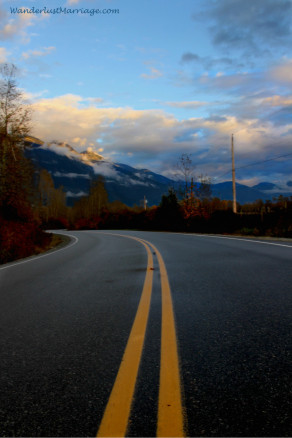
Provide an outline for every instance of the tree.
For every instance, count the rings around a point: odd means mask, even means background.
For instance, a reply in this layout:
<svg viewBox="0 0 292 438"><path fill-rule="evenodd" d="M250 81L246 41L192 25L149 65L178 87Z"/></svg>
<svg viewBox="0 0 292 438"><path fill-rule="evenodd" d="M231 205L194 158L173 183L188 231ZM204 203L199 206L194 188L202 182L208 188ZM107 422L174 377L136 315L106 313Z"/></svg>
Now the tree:
<svg viewBox="0 0 292 438"><path fill-rule="evenodd" d="M22 142L24 136L28 134L30 129L31 109L29 106L24 104L24 97L22 92L17 87L15 78L17 73L17 69L15 65L4 64L0 69L0 71L2 78L0 84L0 123L1 135L5 137L9 141L12 146L19 142Z"/></svg>
<svg viewBox="0 0 292 438"><path fill-rule="evenodd" d="M55 188L54 183L52 177L48 171L44 169L40 171L38 178L38 210L40 218L43 222L47 222L51 219L58 219L62 217L64 218L67 217L66 196L64 192L62 187Z"/></svg>
<svg viewBox="0 0 292 438"><path fill-rule="evenodd" d="M202 174L197 177L197 182L195 192L197 197L201 200L206 200L210 201L212 196L211 179L211 178L205 175Z"/></svg>
<svg viewBox="0 0 292 438"><path fill-rule="evenodd" d="M202 175L202 174L196 177L196 183L194 180L194 171L195 167L192 162L191 155L185 153L179 158L178 167L180 176L183 178L184 183L183 190L181 190L182 202L185 220L197 216L202 216L206 217L207 213L206 204L210 201L211 197L211 180L209 177Z"/></svg>
<svg viewBox="0 0 292 438"><path fill-rule="evenodd" d="M101 220L101 216L107 210L108 206L108 195L104 183L104 179L101 175L96 180L92 182L89 195L80 199L74 204L72 214L74 222L80 225L80 220L83 226L89 226L92 228L96 228Z"/></svg>
<svg viewBox="0 0 292 438"><path fill-rule="evenodd" d="M23 216L27 215L30 208L30 204L33 188L33 170L28 160L24 157L23 150L23 145L24 137L28 134L30 127L30 120L31 112L29 107L24 102L24 97L21 91L17 87L15 79L17 71L15 65L4 64L0 69L1 78L0 81L0 206L3 214L14 217Z"/></svg>
<svg viewBox="0 0 292 438"><path fill-rule="evenodd" d="M183 153L179 158L177 165L178 174L177 175L178 177L183 179L184 184L182 188L180 188L180 191L183 198L187 198L190 194L190 190L191 191L193 187L194 173L194 168L195 168L192 162L191 155L186 153Z"/></svg>
<svg viewBox="0 0 292 438"><path fill-rule="evenodd" d="M156 212L156 218L158 222L160 228L167 230L177 230L181 228L182 224L182 214L180 206L178 202L176 194L173 189L169 189L168 195L162 195L161 202Z"/></svg>
<svg viewBox="0 0 292 438"><path fill-rule="evenodd" d="M89 198L89 211L91 216L100 216L103 210L107 207L108 201L108 196L107 192L105 188L104 178L100 175L92 184L90 189Z"/></svg>

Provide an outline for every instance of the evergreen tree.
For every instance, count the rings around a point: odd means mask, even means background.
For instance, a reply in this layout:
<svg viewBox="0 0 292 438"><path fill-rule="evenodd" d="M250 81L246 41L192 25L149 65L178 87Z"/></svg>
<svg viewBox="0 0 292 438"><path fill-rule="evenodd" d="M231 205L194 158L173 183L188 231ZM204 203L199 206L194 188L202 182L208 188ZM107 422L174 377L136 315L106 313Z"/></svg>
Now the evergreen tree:
<svg viewBox="0 0 292 438"><path fill-rule="evenodd" d="M182 226L182 212L179 204L177 198L175 191L171 187L167 195L163 195L158 210L157 208L156 216L160 228L166 230L179 230Z"/></svg>

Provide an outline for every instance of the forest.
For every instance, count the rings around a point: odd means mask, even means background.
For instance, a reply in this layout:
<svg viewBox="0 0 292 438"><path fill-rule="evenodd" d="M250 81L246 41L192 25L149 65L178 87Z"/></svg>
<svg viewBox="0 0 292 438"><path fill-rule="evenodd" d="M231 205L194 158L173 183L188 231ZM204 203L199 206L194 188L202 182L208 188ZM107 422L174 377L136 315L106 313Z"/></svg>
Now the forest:
<svg viewBox="0 0 292 438"><path fill-rule="evenodd" d="M1 67L0 98L0 263L4 263L45 251L61 243L61 237L44 231L64 228L73 230L96 229L137 229L142 230L231 234L249 236L292 237L292 197L280 197L266 201L259 200L251 204L237 205L237 214L233 213L232 202L212 197L211 183L208 178L201 178L195 183L189 172L190 162L187 154L183 154L180 161L185 179L181 188L176 190L170 186L168 193L164 194L159 205L147 208L147 205L130 207L117 200L109 203L104 179L100 176L92 183L89 194L80 199L71 207L66 205L66 195L61 186L56 188L49 172L34 167L33 163L26 158L24 153L25 143L24 139L31 132L31 112L16 84L16 76L17 70L15 66L6 64Z"/></svg>

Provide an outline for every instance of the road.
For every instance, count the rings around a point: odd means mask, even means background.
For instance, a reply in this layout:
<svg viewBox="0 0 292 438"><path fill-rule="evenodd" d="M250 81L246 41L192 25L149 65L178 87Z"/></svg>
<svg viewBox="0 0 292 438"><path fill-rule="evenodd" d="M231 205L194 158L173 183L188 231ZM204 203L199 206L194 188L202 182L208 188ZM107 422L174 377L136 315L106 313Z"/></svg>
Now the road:
<svg viewBox="0 0 292 438"><path fill-rule="evenodd" d="M70 245L55 251L0 267L0 331L1 335L0 388L0 436L227 436L290 436L291 382L291 341L292 243L283 241L272 242L227 237L128 231L94 231L62 232L72 237Z"/></svg>

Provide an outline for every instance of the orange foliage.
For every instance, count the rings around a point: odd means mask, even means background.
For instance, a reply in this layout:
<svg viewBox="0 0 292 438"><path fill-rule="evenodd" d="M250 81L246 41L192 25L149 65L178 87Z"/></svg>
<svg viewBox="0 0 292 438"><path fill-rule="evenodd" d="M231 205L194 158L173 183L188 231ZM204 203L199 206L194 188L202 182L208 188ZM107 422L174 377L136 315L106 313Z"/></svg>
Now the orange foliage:
<svg viewBox="0 0 292 438"><path fill-rule="evenodd" d="M49 245L52 237L40 230L34 222L26 223L28 222L0 220L0 263L5 263L14 260L30 256L31 255L40 252L42 246Z"/></svg>

